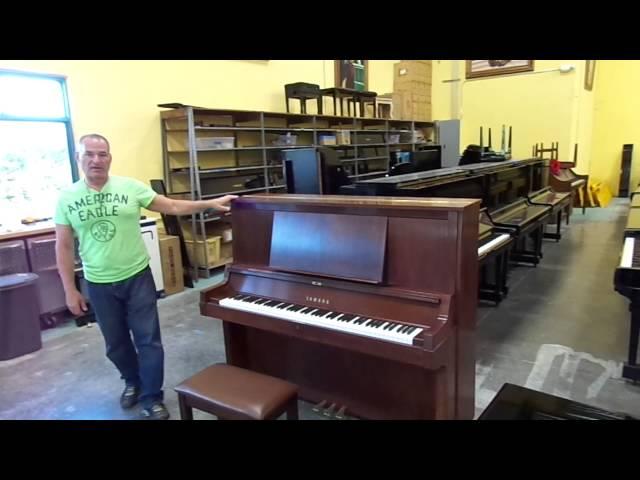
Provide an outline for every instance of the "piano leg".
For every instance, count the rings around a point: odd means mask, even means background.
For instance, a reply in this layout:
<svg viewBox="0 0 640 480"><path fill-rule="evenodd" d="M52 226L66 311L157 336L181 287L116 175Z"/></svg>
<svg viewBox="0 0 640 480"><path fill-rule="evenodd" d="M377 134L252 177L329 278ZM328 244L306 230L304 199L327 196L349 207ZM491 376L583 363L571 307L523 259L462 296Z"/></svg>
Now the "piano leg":
<svg viewBox="0 0 640 480"><path fill-rule="evenodd" d="M479 298L480 299L493 302L497 305L502 301L501 278L502 266L504 254L496 254L491 258L486 260L480 267ZM489 274L490 267L493 267L493 279ZM490 261L492 265L489 264Z"/></svg>
<svg viewBox="0 0 640 480"><path fill-rule="evenodd" d="M541 225L534 230L528 233L520 235L516 241L516 245L512 253L511 258L517 262L529 263L536 267L542 257L542 230L545 226ZM533 250L527 250L529 239L533 244Z"/></svg>
<svg viewBox="0 0 640 480"><path fill-rule="evenodd" d="M636 301L632 301L630 307L631 317L631 321L629 343L628 361L624 364L622 374L623 377L635 381L633 382L640 381L640 366L637 361L638 346L640 334L640 305L634 305Z"/></svg>
<svg viewBox="0 0 640 480"><path fill-rule="evenodd" d="M534 239L535 237L536 245L536 253L539 257L541 259L543 258L542 245L543 241L544 223L542 223L539 228L535 232Z"/></svg>
<svg viewBox="0 0 640 480"><path fill-rule="evenodd" d="M500 291L503 297L503 298L507 296L508 292L507 279L508 281L508 274L509 262L511 247L508 247L501 255L502 259L501 266L502 268L500 274Z"/></svg>
<svg viewBox="0 0 640 480"><path fill-rule="evenodd" d="M556 232L554 233L548 233L544 231L543 236L544 238L555 239L558 243L561 238L561 232L562 214L563 210L561 209L557 211L556 218ZM544 228L546 231L546 224Z"/></svg>

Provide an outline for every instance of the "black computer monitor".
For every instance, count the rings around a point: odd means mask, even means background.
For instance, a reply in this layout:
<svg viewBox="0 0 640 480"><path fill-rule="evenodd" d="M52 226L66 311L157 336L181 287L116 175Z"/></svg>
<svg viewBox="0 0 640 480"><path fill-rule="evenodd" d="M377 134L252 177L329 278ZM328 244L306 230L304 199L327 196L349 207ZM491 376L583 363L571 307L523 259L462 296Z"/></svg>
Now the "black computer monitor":
<svg viewBox="0 0 640 480"><path fill-rule="evenodd" d="M427 148L411 153L411 157L410 161L414 168L414 172L419 172L423 171L439 169L442 167L441 162L441 146L432 146L434 147Z"/></svg>
<svg viewBox="0 0 640 480"><path fill-rule="evenodd" d="M351 183L335 151L335 150L325 147L311 148L283 150L283 162L287 189L287 193L314 194L338 194L340 187Z"/></svg>

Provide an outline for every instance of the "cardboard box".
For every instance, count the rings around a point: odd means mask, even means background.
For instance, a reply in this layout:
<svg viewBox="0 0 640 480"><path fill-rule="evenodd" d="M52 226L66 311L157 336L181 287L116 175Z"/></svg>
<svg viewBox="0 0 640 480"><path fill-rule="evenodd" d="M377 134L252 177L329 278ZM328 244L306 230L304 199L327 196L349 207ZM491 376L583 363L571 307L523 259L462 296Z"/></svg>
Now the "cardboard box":
<svg viewBox="0 0 640 480"><path fill-rule="evenodd" d="M393 95L394 111L394 118L403 120L426 121L431 121L431 103L428 97L422 95L409 92L398 92Z"/></svg>
<svg viewBox="0 0 640 480"><path fill-rule="evenodd" d="M161 262L164 281L164 290L166 295L170 295L184 291L184 284L182 260L179 237L175 236L159 235L159 241Z"/></svg>
<svg viewBox="0 0 640 480"><path fill-rule="evenodd" d="M212 268L220 262L220 254L221 236L212 236L214 237L207 238L206 241L200 240L193 240L185 239L185 243L191 264L201 267ZM205 256L205 247L206 249L206 259Z"/></svg>
<svg viewBox="0 0 640 480"><path fill-rule="evenodd" d="M394 92L417 90L424 90L426 89L430 91L432 82L432 78L431 65L418 61L402 61L394 65Z"/></svg>

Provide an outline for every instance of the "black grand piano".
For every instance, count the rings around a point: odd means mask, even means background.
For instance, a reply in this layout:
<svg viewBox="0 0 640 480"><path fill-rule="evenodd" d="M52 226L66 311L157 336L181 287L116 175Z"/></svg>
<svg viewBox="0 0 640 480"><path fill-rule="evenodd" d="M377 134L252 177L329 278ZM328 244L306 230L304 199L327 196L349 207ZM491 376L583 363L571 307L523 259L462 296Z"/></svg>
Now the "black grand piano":
<svg viewBox="0 0 640 480"><path fill-rule="evenodd" d="M628 359L623 366L622 376L633 381L640 381L640 364L638 364L638 345L640 334L640 187L631 196L631 204L628 215L626 227L624 231L623 244L620 262L614 273L614 287L616 291L630 300L629 308L631 315L631 320L629 340Z"/></svg>

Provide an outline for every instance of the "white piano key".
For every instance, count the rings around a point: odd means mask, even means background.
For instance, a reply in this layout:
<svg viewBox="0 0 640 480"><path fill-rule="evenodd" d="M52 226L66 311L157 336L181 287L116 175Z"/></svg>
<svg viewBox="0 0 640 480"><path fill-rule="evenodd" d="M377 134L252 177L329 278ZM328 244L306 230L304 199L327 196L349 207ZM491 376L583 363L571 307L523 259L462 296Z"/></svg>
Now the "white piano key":
<svg viewBox="0 0 640 480"><path fill-rule="evenodd" d="M631 268L632 266L633 253L635 241L635 237L626 237L625 240L622 254L621 258L620 267L625 268Z"/></svg>

